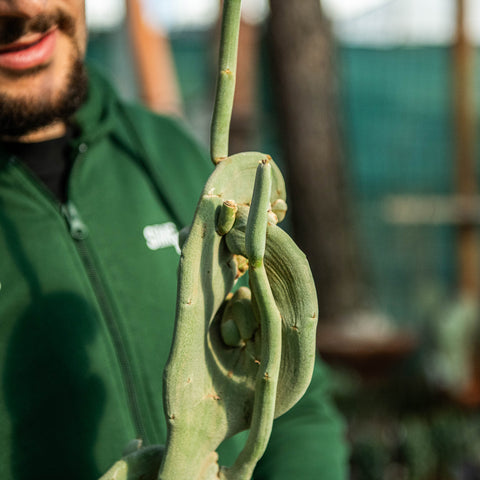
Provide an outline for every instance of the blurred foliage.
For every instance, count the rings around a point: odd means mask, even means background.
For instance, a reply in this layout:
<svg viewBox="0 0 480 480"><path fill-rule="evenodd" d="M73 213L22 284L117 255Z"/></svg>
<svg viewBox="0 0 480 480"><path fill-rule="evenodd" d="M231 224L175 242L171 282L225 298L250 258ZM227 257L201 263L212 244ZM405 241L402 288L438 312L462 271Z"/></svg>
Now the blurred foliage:
<svg viewBox="0 0 480 480"><path fill-rule="evenodd" d="M391 371L386 377L366 380L351 370L335 368L333 376L335 398L348 423L348 438L351 450L351 480L480 480L480 410L466 409L456 404L445 394L433 389L421 376L416 358Z"/></svg>

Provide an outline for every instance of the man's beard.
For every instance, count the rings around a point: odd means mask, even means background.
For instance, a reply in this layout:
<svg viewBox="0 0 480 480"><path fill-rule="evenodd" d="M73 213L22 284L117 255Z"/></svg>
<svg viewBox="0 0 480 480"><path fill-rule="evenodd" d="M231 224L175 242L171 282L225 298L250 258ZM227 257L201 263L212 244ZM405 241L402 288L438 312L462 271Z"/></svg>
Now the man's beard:
<svg viewBox="0 0 480 480"><path fill-rule="evenodd" d="M87 93L88 81L85 67L83 61L77 58L73 63L65 87L57 96L55 100L44 99L25 96L21 98L11 98L6 94L0 93L0 136L18 137L38 130L59 121L67 121L75 113L85 100Z"/></svg>
<svg viewBox="0 0 480 480"><path fill-rule="evenodd" d="M59 121L67 121L77 110L85 100L87 94L88 82L85 66L78 49L74 47L74 52L70 60L70 69L64 86L61 91L55 94L55 98L48 97L42 98L26 95L19 97L14 97L0 91L0 136L19 137L38 130ZM58 11L51 15L41 15L29 20L10 17L0 18L0 45L12 42L26 33L31 32L45 33L55 25L73 41L75 34L75 23L72 18L62 12ZM34 76L42 71L47 66L40 66L22 74L22 76Z"/></svg>

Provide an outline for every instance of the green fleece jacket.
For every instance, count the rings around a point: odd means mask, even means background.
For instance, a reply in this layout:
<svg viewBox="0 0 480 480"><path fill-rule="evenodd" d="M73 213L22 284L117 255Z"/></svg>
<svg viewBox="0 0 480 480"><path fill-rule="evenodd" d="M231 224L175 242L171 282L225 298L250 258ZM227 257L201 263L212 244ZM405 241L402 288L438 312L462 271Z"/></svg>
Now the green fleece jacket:
<svg viewBox="0 0 480 480"><path fill-rule="evenodd" d="M165 442L166 430L162 404L162 372L170 350L175 312L176 274L179 257L176 231L190 222L204 181L213 169L205 154L175 120L155 115L138 106L123 104L103 77L91 70L88 100L73 119L77 134L70 148L75 160L68 187L68 202L62 206L18 158L10 157L0 145L0 474L1 480L95 480L120 457L123 447L133 438L142 437L146 444ZM319 365L309 392L295 408L276 421L269 447L255 474L255 480L309 479L338 480L345 477L345 450L342 437L342 425L326 397L324 369ZM243 444L241 435L227 441L221 448L221 463L226 464L234 459Z"/></svg>

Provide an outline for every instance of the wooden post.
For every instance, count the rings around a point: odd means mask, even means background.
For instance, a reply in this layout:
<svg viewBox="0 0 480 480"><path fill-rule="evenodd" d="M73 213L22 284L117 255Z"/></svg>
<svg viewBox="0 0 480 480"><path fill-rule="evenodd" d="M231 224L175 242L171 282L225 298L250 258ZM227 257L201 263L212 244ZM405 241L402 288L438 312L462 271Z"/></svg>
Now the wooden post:
<svg viewBox="0 0 480 480"><path fill-rule="evenodd" d="M155 29L145 21L140 0L127 0L127 6L128 22L141 98L146 105L157 112L178 115L182 115L182 104L169 41L167 36L158 29Z"/></svg>
<svg viewBox="0 0 480 480"><path fill-rule="evenodd" d="M457 0L456 31L456 37L453 51L454 63L454 104L456 147L456 173L457 191L460 196L471 197L477 193L474 138L475 126L474 96L473 83L473 49L465 30L466 7L465 0ZM478 298L480 290L480 280L478 246L478 238L475 225L471 222L458 226L458 278L460 294Z"/></svg>
<svg viewBox="0 0 480 480"><path fill-rule="evenodd" d="M270 48L273 66L273 82L278 110L282 144L288 169L289 187L289 204L292 208L292 220L296 241L308 257L316 283L319 303L319 323L330 320L336 324L340 318L348 318L365 308L368 294L362 280L361 268L353 231L347 194L340 127L337 116L338 108L338 97L334 55L335 49L329 23L318 0L302 0L298 2L286 0L270 0Z"/></svg>

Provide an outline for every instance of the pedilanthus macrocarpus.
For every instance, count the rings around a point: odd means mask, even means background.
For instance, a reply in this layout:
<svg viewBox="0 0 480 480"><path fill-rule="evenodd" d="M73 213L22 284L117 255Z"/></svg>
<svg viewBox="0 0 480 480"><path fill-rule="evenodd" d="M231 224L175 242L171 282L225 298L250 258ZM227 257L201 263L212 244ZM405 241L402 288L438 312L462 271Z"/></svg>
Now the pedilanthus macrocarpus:
<svg viewBox="0 0 480 480"><path fill-rule="evenodd" d="M228 135L233 99L241 0L224 0L219 80L212 124L212 161L217 166L205 185L192 222L183 243L178 275L177 305L174 337L168 362L164 372L164 407L168 433L165 446L142 447L138 442L100 480L214 480L249 480L268 443L274 419L288 410L301 398L311 380L315 359L315 338L318 309L314 282L305 256L286 233L275 225L284 218L286 209L284 180L278 168L267 154L249 152L228 156ZM226 467L218 465L217 447L226 439L247 428L249 433L245 446L232 466ZM235 282L248 263L249 288L242 287L232 294Z"/></svg>

